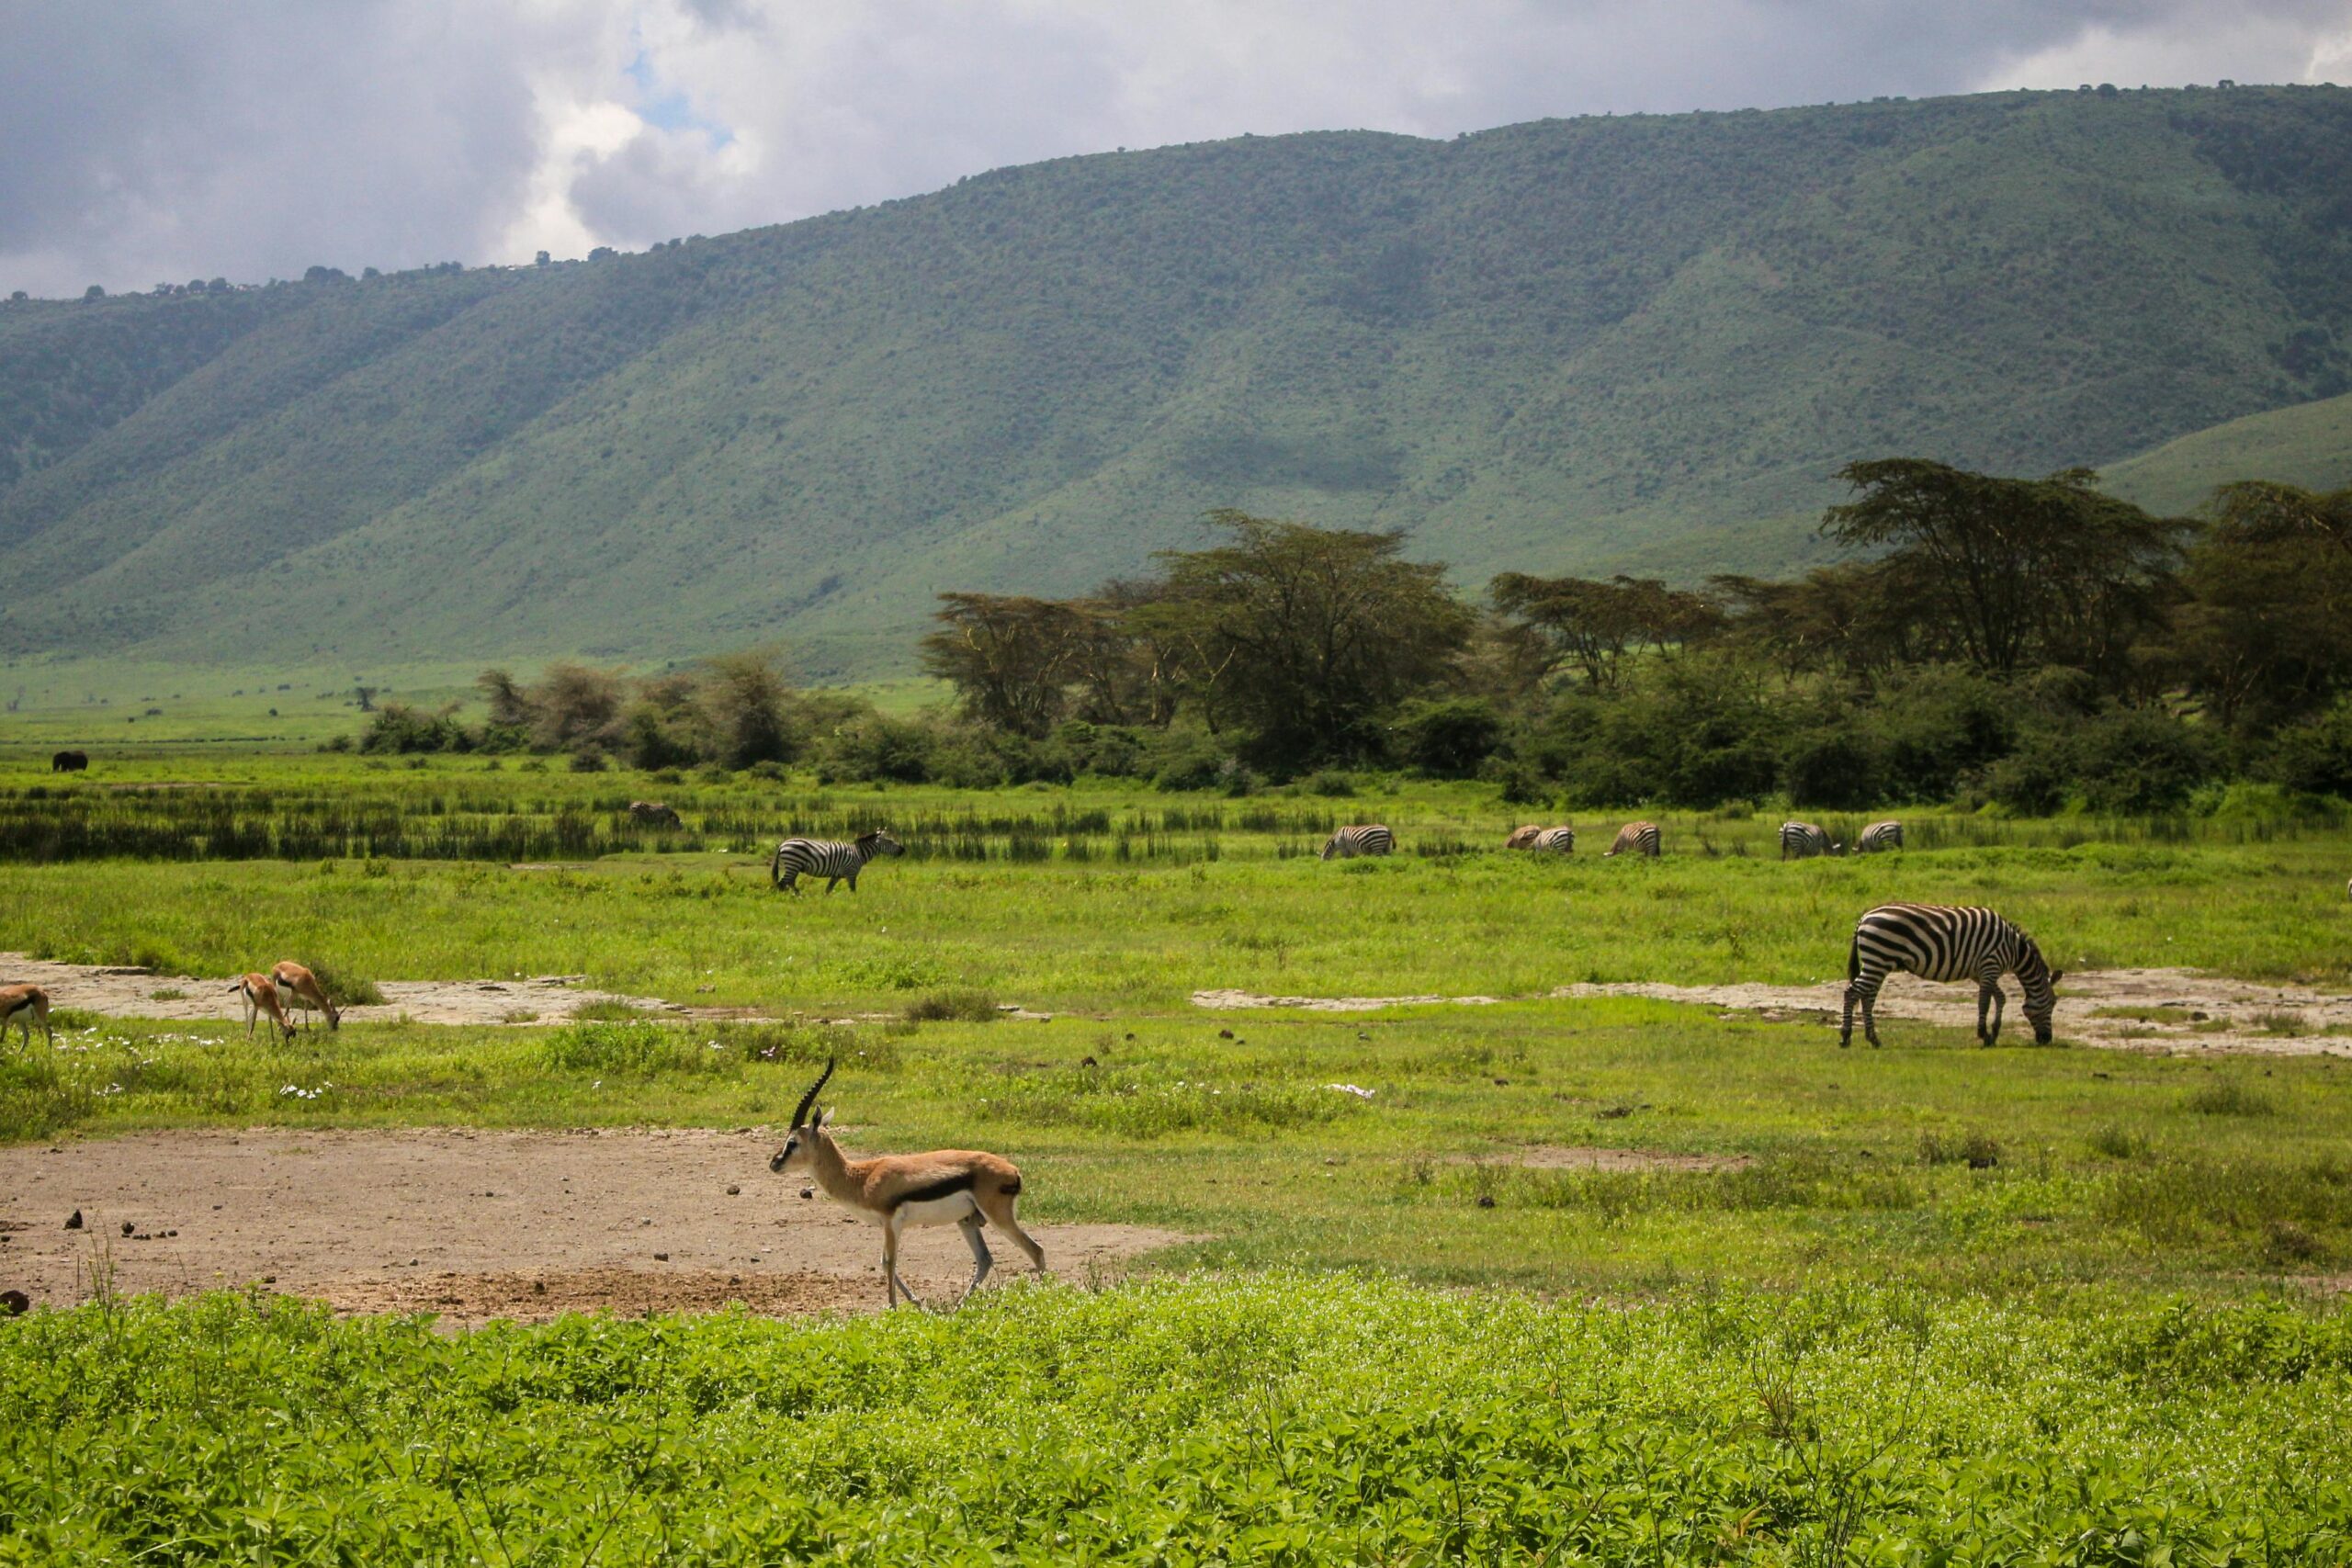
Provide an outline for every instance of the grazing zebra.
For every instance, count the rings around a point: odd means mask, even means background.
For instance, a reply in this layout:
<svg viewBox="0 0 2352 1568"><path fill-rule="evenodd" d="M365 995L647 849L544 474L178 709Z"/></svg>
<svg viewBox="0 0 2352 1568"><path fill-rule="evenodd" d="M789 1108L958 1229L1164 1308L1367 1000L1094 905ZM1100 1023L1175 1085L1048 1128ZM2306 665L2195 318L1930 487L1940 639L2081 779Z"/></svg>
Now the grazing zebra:
<svg viewBox="0 0 2352 1568"><path fill-rule="evenodd" d="M62 773L85 771L88 766L88 758L85 752L75 750L57 751L52 758L52 773Z"/></svg>
<svg viewBox="0 0 2352 1568"><path fill-rule="evenodd" d="M1991 909L1982 908L1892 904L1874 908L1859 918L1851 942L1840 1040L1841 1048L1849 1044L1856 1002L1860 1004L1866 1037L1874 1048L1881 1043L1874 1026L1874 999L1889 973L1902 968L1930 981L1955 982L1974 978L1979 987L1978 1035L1987 1048L1996 1043L2007 1001L1997 977L2006 971L2015 971L2023 988L2026 1012L2039 1044L2051 1043L2055 985L2064 973L2051 969L2032 938Z"/></svg>
<svg viewBox="0 0 2352 1568"><path fill-rule="evenodd" d="M1844 846L1832 840L1825 830L1814 824L1792 820L1784 822L1780 829L1781 859L1784 860L1841 854Z"/></svg>
<svg viewBox="0 0 2352 1568"><path fill-rule="evenodd" d="M793 837L780 842L771 858L772 886L791 890L797 896L797 879L803 874L826 877L829 896L837 883L845 881L854 895L859 872L867 862L878 856L904 854L903 847L885 831L878 830L861 835L853 843Z"/></svg>
<svg viewBox="0 0 2352 1568"><path fill-rule="evenodd" d="M1870 824L1855 841L1856 852L1866 853L1902 849L1904 842L1904 829L1899 820L1889 819Z"/></svg>
<svg viewBox="0 0 2352 1568"><path fill-rule="evenodd" d="M1395 836L1385 825L1369 824L1344 826L1335 830L1322 848L1319 858L1328 861L1337 858L1393 854L1396 846Z"/></svg>
<svg viewBox="0 0 2352 1568"><path fill-rule="evenodd" d="M638 800L629 803L628 810L632 818L653 827L674 829L683 828L682 820L675 809L662 802Z"/></svg>
<svg viewBox="0 0 2352 1568"><path fill-rule="evenodd" d="M1537 852L1549 852L1563 854L1573 854L1576 836L1572 827L1562 826L1542 829L1528 848Z"/></svg>
<svg viewBox="0 0 2352 1568"><path fill-rule="evenodd" d="M1661 831L1656 823L1643 821L1627 824L1621 828L1611 849L1604 852L1603 859L1629 852L1651 858L1657 858L1661 852Z"/></svg>

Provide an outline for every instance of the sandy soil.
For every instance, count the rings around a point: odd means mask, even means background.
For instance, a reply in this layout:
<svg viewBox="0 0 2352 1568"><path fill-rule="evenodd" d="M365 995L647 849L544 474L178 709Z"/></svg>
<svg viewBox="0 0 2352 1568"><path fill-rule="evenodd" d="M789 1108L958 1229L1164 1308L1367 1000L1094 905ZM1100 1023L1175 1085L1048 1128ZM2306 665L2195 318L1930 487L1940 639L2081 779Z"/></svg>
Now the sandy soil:
<svg viewBox="0 0 2352 1568"><path fill-rule="evenodd" d="M2158 1052L2352 1055L2352 998L2300 987L2217 978L2174 968L2069 972L2061 984L2054 1030L2064 1041L2094 1046ZM1580 984L1556 988L1552 998L1630 996L1814 1020L1835 1026L1842 1008L1843 980L1792 987L1752 984L1691 987L1648 983ZM1889 980L1876 1004L1883 1037L1891 1021L1919 1021L1973 1030L1976 1000L1972 987L1934 985L1899 975ZM1383 1007L1433 1004L1490 1005L1492 997L1288 998L1219 990L1194 993L1194 1005L1209 1009L1285 1007L1333 1011L1363 1011ZM2004 1038L2030 1039L2017 987L2012 981ZM2153 1020L2098 1016L2104 1011L2163 1008L2185 1016ZM2272 1032L2281 1021L2290 1021L2301 1033Z"/></svg>
<svg viewBox="0 0 2352 1568"><path fill-rule="evenodd" d="M346 1008L343 1017L353 1021L408 1020L424 1023L485 1025L560 1021L591 1003L610 1002L683 1016L713 1015L723 1010L695 1010L654 998L630 997L586 987L578 975L447 982L380 981L386 1005ZM164 976L138 968L81 965L38 961L16 953L0 953L0 983L35 983L49 990L53 1005L110 1016L153 1019L243 1021L244 1011L232 977Z"/></svg>
<svg viewBox="0 0 2352 1568"><path fill-rule="evenodd" d="M87 1295L94 1264L110 1261L117 1291L175 1294L260 1281L277 1291L325 1299L341 1311L433 1311L457 1325L504 1315L533 1320L601 1306L622 1312L712 1309L734 1300L763 1313L879 1310L884 1303L877 1229L766 1168L773 1134L691 1130L544 1132L431 1129L406 1131L168 1133L0 1150L0 1286L63 1305ZM1033 1225L1055 1273L1071 1280L1114 1274L1126 1258L1187 1238L1141 1226ZM911 1232L901 1253L901 1275L930 1302L951 1302L971 1272L969 1254L953 1227ZM1027 1276L1025 1259L991 1232L998 1267L989 1285ZM85 1227L63 1228L77 1208Z"/></svg>

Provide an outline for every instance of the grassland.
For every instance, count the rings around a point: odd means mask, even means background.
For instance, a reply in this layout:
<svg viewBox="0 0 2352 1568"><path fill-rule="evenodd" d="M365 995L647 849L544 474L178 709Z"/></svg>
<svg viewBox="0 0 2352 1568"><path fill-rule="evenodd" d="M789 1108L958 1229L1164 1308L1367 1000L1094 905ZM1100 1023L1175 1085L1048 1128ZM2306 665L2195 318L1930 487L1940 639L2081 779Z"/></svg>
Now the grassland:
<svg viewBox="0 0 2352 1568"><path fill-rule="evenodd" d="M2205 1058L2030 1045L1984 1052L1958 1032L1896 1022L1885 1050L1840 1052L1820 1026L1634 998L1550 999L1582 978L1813 981L1838 972L1853 912L1892 896L1982 899L2017 914L2068 964L2169 964L2346 986L2345 835L2326 820L2018 821L1915 812L1901 856L1781 864L1770 815L1668 818L1669 857L1653 864L1579 856L1543 861L1491 849L1520 813L1475 785L1216 801L1120 789L820 791L806 779L673 778L216 754L111 765L97 780L0 779L0 842L36 820L84 822L83 859L0 863L0 948L214 975L293 953L377 981L574 972L610 988L762 1016L496 1028L358 1022L267 1045L235 1026L64 1016L58 1048L0 1050L0 1137L49 1139L176 1126L736 1125L778 1122L823 1057L854 1150L980 1144L1021 1159L1035 1218L1148 1224L1192 1236L1114 1290L1012 1288L946 1321L574 1320L438 1339L412 1321L344 1321L239 1293L170 1307L110 1300L0 1325L0 1427L42 1437L0 1450L0 1561L280 1560L898 1561L2336 1563L2351 1543L2352 1319L2333 1300L2352 1260L2352 1063L2328 1056ZM773 894L754 851L779 832L887 820L914 852L871 868L855 897ZM1204 986L1310 995L1487 994L1518 1000L1348 1014L1196 1010ZM575 846L558 870L445 858L483 823L554 835ZM1321 863L1309 852L1331 821L1391 821L1408 851L1388 863ZM687 819L669 849L631 837L628 798L668 797ZM375 852L276 859L287 833L332 834L337 812ZM166 862L104 854L113 833L179 847ZM990 1019L1000 1001L1055 1015Z"/></svg>

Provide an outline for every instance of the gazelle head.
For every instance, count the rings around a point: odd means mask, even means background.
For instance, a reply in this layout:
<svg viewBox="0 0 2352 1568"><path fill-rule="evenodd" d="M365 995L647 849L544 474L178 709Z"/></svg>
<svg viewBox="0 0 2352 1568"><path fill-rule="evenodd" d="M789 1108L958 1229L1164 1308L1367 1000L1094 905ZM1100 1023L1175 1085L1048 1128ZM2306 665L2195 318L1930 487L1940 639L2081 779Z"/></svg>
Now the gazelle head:
<svg viewBox="0 0 2352 1568"><path fill-rule="evenodd" d="M812 1166L817 1141L825 1136L822 1125L823 1112L815 1106L816 1097L835 1068L835 1059L830 1059L818 1079L807 1091L797 1109L785 1144L770 1159L771 1172L785 1175L796 1169L806 1169Z"/></svg>
<svg viewBox="0 0 2352 1568"><path fill-rule="evenodd" d="M878 829L857 836L856 844L868 859L882 855L896 856L905 853L903 846L885 830Z"/></svg>

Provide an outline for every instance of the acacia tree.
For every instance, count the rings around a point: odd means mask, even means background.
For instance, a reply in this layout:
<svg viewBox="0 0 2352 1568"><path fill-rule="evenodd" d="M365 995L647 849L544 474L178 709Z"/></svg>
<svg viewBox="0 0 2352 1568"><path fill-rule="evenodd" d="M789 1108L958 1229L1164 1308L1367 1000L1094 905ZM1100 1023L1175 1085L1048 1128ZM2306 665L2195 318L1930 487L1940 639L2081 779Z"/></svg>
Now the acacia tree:
<svg viewBox="0 0 2352 1568"><path fill-rule="evenodd" d="M1374 716L1441 679L1470 632L1474 617L1445 588L1442 566L1404 560L1402 533L1328 530L1225 510L1209 514L1230 542L1206 550L1162 552L1167 586L1149 615L1162 634L1188 650L1187 689L1250 727L1256 753L1276 766L1295 767L1335 757L1355 757L1378 750Z"/></svg>
<svg viewBox="0 0 2352 1568"><path fill-rule="evenodd" d="M1861 494L1857 501L1827 510L1822 534L1847 546L1890 550L1894 558L1916 564L1962 658L1982 671L2007 678L2036 658L2087 669L2112 686L2128 683L2132 642L2157 625L2186 523L2160 518L2096 491L2092 471L2070 468L2037 480L1975 474L1923 459L1896 458L1850 464L1839 477Z"/></svg>
<svg viewBox="0 0 2352 1568"><path fill-rule="evenodd" d="M922 656L925 670L954 683L967 716L1034 739L1046 735L1068 709L1068 687L1078 676L1081 647L1090 629L1089 617L1069 603L1036 598L966 592L941 593L941 608L933 613L939 628L922 638Z"/></svg>
<svg viewBox="0 0 2352 1568"><path fill-rule="evenodd" d="M2165 648L2173 667L2219 721L2233 728L2261 729L2315 710L2352 683L2352 490L2323 497L2282 485L2240 484L2226 487L2214 495L2212 523L2190 548Z"/></svg>
<svg viewBox="0 0 2352 1568"><path fill-rule="evenodd" d="M1589 686L1602 692L1615 689L1624 654L1640 643L1656 651L1702 640L1722 627L1722 613L1700 594L1669 588L1660 581L1621 576L1606 581L1573 578L1547 579L1507 572L1494 579L1488 591L1498 609L1532 632L1551 649L1553 665L1571 661L1580 669Z"/></svg>

